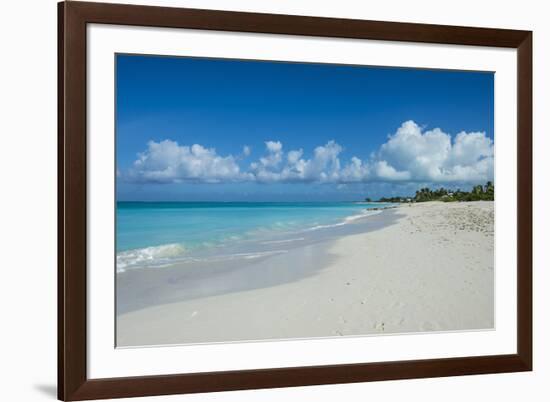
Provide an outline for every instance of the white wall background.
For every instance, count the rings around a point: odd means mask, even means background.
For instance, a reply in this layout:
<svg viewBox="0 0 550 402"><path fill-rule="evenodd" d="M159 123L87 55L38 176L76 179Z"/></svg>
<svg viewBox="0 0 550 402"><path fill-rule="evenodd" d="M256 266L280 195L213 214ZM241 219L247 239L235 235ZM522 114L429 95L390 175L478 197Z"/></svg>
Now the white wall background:
<svg viewBox="0 0 550 402"><path fill-rule="evenodd" d="M56 0L27 0L0 3L0 192L0 315L2 322L0 332L0 401L46 401L55 399L56 381L56 42ZM550 31L546 2L538 0L507 1L501 0L464 0L449 2L434 0L340 1L290 0L171 0L143 0L136 3L160 5L384 20L526 29L534 30L534 70L535 202L534 206L535 334L535 371L531 373L507 374L311 387L133 399L133 400L178 401L327 401L401 400L414 401L518 400L545 401L549 399L550 359L550 327L545 310L550 304L550 293L544 288L550 284L548 241L546 235L550 214L545 204L550 197L546 179L550 169L550 160L545 154L550 148L545 112L550 108Z"/></svg>

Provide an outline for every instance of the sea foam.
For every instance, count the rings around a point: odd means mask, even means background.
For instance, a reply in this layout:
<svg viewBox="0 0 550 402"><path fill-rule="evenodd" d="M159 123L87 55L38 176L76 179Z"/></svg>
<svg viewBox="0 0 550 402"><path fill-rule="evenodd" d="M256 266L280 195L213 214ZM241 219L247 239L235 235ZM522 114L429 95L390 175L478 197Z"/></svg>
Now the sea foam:
<svg viewBox="0 0 550 402"><path fill-rule="evenodd" d="M305 232L336 227L345 225L357 220L370 216L375 215L381 212L380 210L373 210L363 209L361 213L349 216L345 218L341 221L333 224L319 225L314 226L303 230Z"/></svg>
<svg viewBox="0 0 550 402"><path fill-rule="evenodd" d="M185 247L180 244L168 244L164 245L148 247L144 248L119 252L117 255L117 272L124 272L128 269L146 266L151 266L154 264L162 265L171 260L175 259L184 255L186 251Z"/></svg>

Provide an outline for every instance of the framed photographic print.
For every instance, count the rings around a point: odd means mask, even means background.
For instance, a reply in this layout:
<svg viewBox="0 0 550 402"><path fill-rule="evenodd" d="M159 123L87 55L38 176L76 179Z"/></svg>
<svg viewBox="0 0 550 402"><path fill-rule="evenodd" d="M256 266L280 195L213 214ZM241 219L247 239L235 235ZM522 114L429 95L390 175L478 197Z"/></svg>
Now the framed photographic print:
<svg viewBox="0 0 550 402"><path fill-rule="evenodd" d="M522 371L532 370L532 32L523 31L81 2L59 2L59 399L76 400Z"/></svg>

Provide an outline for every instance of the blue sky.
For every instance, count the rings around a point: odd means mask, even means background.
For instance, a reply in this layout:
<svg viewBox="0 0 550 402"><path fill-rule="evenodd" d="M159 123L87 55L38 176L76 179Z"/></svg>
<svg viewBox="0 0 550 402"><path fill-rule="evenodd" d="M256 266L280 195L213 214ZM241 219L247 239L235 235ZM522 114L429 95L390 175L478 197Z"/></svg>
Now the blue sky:
<svg viewBox="0 0 550 402"><path fill-rule="evenodd" d="M120 200L353 200L368 197L413 193L420 185L464 187L493 178L493 74L486 72L462 72L316 64L125 55L117 55L116 86L117 195Z"/></svg>

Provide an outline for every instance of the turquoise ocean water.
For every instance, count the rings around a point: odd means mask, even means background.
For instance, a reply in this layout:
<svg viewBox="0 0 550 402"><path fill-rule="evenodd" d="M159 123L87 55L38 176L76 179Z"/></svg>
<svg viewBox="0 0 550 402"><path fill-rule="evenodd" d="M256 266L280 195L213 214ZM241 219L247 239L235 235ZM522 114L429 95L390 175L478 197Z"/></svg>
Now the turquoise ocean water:
<svg viewBox="0 0 550 402"><path fill-rule="evenodd" d="M116 225L117 272L122 272L134 268L157 267L179 261L224 255L236 255L252 258L263 253L280 251L280 245L307 240L313 232L329 230L364 218L373 213L372 209L381 207L381 203L330 203L224 202L118 202Z"/></svg>

